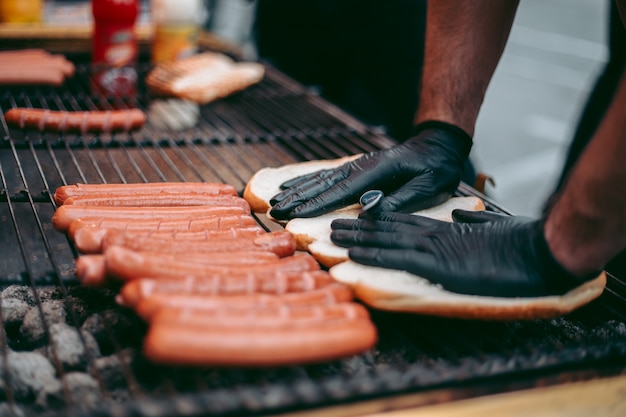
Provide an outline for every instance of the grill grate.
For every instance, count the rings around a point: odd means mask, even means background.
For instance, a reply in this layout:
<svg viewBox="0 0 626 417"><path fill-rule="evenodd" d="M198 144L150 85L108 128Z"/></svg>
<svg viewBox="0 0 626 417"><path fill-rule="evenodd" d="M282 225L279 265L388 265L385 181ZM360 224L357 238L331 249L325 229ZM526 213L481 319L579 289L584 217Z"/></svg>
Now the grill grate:
<svg viewBox="0 0 626 417"><path fill-rule="evenodd" d="M334 158L391 146L393 141L375 130L371 130L270 67L265 81L237 95L203 107L198 125L181 131L170 130L157 120L150 120L139 133L106 135L69 135L39 134L11 128L1 118L0 167L0 228L1 238L0 277L2 305L0 312L0 376L0 415L58 415L139 416L250 415L293 410L442 387L471 385L500 378L513 381L528 374L539 375L571 369L592 369L608 362L622 368L626 362L626 326L623 322L626 290L622 281L610 276L610 287L602 298L567 318L526 322L501 323L465 321L378 312L371 312L380 332L380 343L371 352L344 360L315 365L257 370L171 368L148 363L139 355L145 326L134 314L118 307L114 301L115 290L80 287L74 277L73 262L77 253L65 236L53 230L50 220L56 207L50 193L60 185L76 183L179 181L224 181L242 190L250 176L262 167L320 158ZM79 65L77 73L63 88L7 88L0 93L0 112L16 106L71 110L119 108L137 106L147 111L152 99L140 83L137 99L108 99L90 91L90 68ZM459 195L476 194L471 188L461 185ZM488 199L489 208L503 210ZM29 369L36 377L23 378Z"/></svg>

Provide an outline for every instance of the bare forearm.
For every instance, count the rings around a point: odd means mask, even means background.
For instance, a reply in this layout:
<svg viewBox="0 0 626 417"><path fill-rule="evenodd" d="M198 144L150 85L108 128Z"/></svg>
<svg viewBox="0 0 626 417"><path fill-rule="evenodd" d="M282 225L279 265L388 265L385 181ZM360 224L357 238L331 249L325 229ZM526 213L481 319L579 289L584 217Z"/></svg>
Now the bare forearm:
<svg viewBox="0 0 626 417"><path fill-rule="evenodd" d="M626 75L622 75L622 79L611 106L593 138L571 174L562 194L550 212L544 229L549 246L555 257L566 269L578 275L582 276L603 268L606 263L622 249L626 247Z"/></svg>
<svg viewBox="0 0 626 417"><path fill-rule="evenodd" d="M467 1L429 0L427 8L427 20L424 64L420 96L420 105L415 117L416 123L426 120L439 120L457 125L473 136L476 119L488 85L503 51L510 31L518 4L518 0L473 0Z"/></svg>

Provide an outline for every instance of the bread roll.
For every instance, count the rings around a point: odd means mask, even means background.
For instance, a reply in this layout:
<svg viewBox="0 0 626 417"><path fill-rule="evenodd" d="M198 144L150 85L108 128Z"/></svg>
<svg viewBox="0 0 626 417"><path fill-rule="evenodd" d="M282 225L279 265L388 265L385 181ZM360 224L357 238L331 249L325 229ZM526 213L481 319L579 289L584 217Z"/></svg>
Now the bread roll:
<svg viewBox="0 0 626 417"><path fill-rule="evenodd" d="M348 250L335 245L330 238L332 220L339 219L356 219L360 212L360 205L354 205L314 218L297 218L290 220L284 228L295 236L297 249L308 251L322 264L328 268L348 259ZM474 211L485 209L483 201L476 197L454 197L440 205L413 213L423 216L443 221L452 221L452 210L457 209L462 209Z"/></svg>
<svg viewBox="0 0 626 417"><path fill-rule="evenodd" d="M470 319L501 320L514 320L548 318L566 314L600 296L606 284L605 273L561 296L517 298L505 298L467 295L450 292L425 279L407 272L361 265L349 260L346 249L334 245L330 239L332 220L340 218L357 218L361 207L356 204L314 218L298 218L287 221L285 228L295 236L298 250L307 250L322 264L330 268L330 274L335 279L350 286L357 298L370 307L385 310ZM260 169L249 181L243 193L254 212L267 212L270 208L269 200L280 191L280 184L292 178L319 170L333 168L360 156L356 155L339 159L311 161L286 165L281 167ZM454 197L441 205L414 213L443 221L452 221L451 214L454 209L485 210L484 202L478 197Z"/></svg>
<svg viewBox="0 0 626 417"><path fill-rule="evenodd" d="M442 287L416 275L406 272L362 265L349 260L329 269L331 276L338 281L347 284L353 289L355 296L367 305L377 309L468 319L501 320L520 320L550 318L566 314L593 300L601 295L606 284L606 275L602 273L594 279L583 284L560 296L531 297L523 298L508 298L466 295L446 291Z"/></svg>

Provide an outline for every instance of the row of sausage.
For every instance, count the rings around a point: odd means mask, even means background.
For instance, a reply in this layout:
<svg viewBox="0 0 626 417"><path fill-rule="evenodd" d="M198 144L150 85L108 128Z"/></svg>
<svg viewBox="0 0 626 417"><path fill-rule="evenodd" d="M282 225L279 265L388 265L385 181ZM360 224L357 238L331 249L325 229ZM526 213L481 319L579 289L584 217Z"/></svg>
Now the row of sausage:
<svg viewBox="0 0 626 417"><path fill-rule="evenodd" d="M153 183L149 184L79 184L60 187L54 195L58 207L52 219L55 229L68 234L80 253L76 261L76 273L83 285L120 287L117 299L122 306L132 309L149 324L144 341L144 354L153 361L166 364L204 366L276 366L333 360L367 351L377 343L377 332L367 310L354 301L350 288L333 280L310 254L297 252L294 237L287 231L266 232L254 218L246 201L229 185L213 183Z"/></svg>

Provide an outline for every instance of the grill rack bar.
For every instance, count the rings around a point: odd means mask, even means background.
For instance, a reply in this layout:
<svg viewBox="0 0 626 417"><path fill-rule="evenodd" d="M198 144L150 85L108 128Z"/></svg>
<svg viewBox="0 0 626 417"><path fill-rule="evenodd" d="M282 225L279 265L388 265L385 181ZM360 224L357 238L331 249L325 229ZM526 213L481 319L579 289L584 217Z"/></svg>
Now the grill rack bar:
<svg viewBox="0 0 626 417"><path fill-rule="evenodd" d="M155 366L140 359L129 363L123 360L127 347L139 349L143 326L137 319L126 329L138 336L130 342L115 331L115 317L104 317L111 354L120 357L123 385L128 388L128 400L118 403L99 370L94 371L104 399L98 409L83 410L64 385L64 408L44 411L43 415L157 416L216 414L225 415L290 410L493 379L533 372L548 372L566 368L587 367L610 360L623 364L626 358L626 332L620 332L624 325L606 312L601 302L588 307L594 319L576 317L527 323L461 323L454 321L373 312L373 317L381 331L381 344L376 350L357 357L326 364L261 370L186 369ZM391 146L394 142L376 130L371 130L270 68L267 81L239 95L202 108L199 126L181 132L167 131L150 122L143 131L129 135L56 135L25 132L8 128L2 117L3 140L0 144L0 173L3 183L2 209L31 213L39 226L34 234L18 231L25 222L20 218L12 221L21 240L30 244L45 242L35 257L44 263L34 263L27 249L19 251L26 267L9 268L14 277L2 277L2 284L26 284L36 298L40 316L44 318L37 291L48 286L58 287L70 313L70 324L80 329L79 311L67 300L74 295L73 259L77 254L68 239L48 227L48 219L55 207L51 194L57 186L79 182L220 181L230 183L242 190L248 178L260 168L305 160L334 158ZM91 75L87 67L79 66L77 79L70 82L66 89L41 88L33 91L0 93L0 111L24 104L76 110L139 106L147 111L150 98L140 84L138 99L112 100L87 93ZM494 202L462 183L457 194L481 196L492 210L507 212ZM0 339L5 375L9 376L7 353L12 335L3 330ZM6 394L8 406L20 406L10 389ZM57 372L61 377L67 373L52 350ZM613 336L602 335L605 327ZM545 331L557 336L544 338ZM412 327L421 331L406 333ZM587 332L591 335L576 339Z"/></svg>

